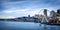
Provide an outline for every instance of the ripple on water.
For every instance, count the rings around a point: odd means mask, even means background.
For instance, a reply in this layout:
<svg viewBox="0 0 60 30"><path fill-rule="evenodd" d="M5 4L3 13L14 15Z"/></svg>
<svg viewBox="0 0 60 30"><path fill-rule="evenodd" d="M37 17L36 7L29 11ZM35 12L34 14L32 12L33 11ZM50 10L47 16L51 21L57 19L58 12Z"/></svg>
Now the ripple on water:
<svg viewBox="0 0 60 30"><path fill-rule="evenodd" d="M28 22L16 22L4 21L0 21L0 30L60 30L60 26L56 26L46 25L38 23Z"/></svg>

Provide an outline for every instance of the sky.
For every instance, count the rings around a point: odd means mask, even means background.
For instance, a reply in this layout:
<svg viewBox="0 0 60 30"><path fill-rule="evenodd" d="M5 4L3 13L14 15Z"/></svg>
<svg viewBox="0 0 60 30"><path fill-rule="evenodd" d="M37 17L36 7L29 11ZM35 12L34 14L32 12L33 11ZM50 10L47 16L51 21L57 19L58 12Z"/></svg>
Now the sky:
<svg viewBox="0 0 60 30"><path fill-rule="evenodd" d="M39 13L39 14L43 14L42 10L43 11L43 9L47 9L47 10L50 10L48 12L50 12L51 10L57 11L57 9L59 9L60 8L60 0L0 0L0 18L15 18L16 17L28 16L29 14L30 16L34 16L34 15ZM48 14L49 15L49 13ZM39 12L40 12L40 13Z"/></svg>

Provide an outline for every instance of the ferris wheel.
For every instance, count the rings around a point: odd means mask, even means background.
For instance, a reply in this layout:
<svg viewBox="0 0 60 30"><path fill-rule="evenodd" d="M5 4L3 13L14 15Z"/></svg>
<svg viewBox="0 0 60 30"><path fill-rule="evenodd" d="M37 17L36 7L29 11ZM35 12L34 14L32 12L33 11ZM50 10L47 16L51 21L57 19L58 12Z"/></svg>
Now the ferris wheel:
<svg viewBox="0 0 60 30"><path fill-rule="evenodd" d="M48 22L47 15L47 11L50 11L46 9L43 9L38 12L39 16L42 10L42 12L44 17L42 17L41 23L46 22Z"/></svg>

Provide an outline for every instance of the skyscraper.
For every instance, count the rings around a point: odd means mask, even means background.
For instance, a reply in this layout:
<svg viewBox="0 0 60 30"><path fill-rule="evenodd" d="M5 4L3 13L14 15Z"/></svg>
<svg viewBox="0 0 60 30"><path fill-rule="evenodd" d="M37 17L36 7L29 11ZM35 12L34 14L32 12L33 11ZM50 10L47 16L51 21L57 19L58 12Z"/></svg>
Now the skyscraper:
<svg viewBox="0 0 60 30"><path fill-rule="evenodd" d="M58 8L57 13L60 14L60 9L59 10Z"/></svg>
<svg viewBox="0 0 60 30"><path fill-rule="evenodd" d="M56 15L55 11L51 11L50 13L50 17L52 17L52 19L56 19Z"/></svg>
<svg viewBox="0 0 60 30"><path fill-rule="evenodd" d="M44 15L47 16L47 9L44 9Z"/></svg>
<svg viewBox="0 0 60 30"><path fill-rule="evenodd" d="M58 15L56 16L60 16L60 9L57 10Z"/></svg>
<svg viewBox="0 0 60 30"><path fill-rule="evenodd" d="M50 17L53 17L54 15L54 11L51 11L50 13Z"/></svg>

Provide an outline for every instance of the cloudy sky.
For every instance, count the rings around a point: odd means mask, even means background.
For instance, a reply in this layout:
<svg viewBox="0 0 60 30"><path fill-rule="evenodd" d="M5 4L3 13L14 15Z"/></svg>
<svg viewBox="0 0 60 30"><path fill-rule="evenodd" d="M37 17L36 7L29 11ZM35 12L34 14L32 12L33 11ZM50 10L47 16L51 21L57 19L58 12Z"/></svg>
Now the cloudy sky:
<svg viewBox="0 0 60 30"><path fill-rule="evenodd" d="M34 16L34 15L39 13L40 11L41 15L43 13L39 10L42 10L46 8L47 9L50 11L50 10L54 10L55 11L60 8L60 0L0 0L0 18L11 18L18 17L25 16L29 15Z"/></svg>

